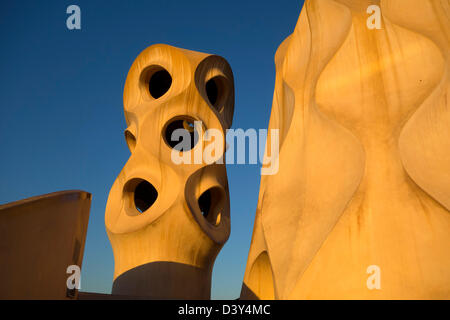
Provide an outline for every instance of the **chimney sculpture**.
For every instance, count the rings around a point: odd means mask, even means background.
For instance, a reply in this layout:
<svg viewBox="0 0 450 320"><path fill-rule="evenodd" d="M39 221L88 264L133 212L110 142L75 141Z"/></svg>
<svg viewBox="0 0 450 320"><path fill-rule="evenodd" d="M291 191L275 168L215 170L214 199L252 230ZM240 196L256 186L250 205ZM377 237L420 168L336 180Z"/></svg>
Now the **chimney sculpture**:
<svg viewBox="0 0 450 320"><path fill-rule="evenodd" d="M108 199L105 216L106 229L113 249L115 264L113 294L160 299L210 299L212 269L216 257L230 233L230 214L228 185L225 164L221 161L205 160L204 152L213 149L213 160L223 159L225 148L225 131L231 126L234 106L234 83L232 71L226 60L221 57L177 48L166 45L153 45L142 52L134 62L128 74L124 91L124 107L127 126L125 136L131 155L112 187ZM208 128L218 131L222 134L216 141L207 134ZM190 143L186 146L180 142L187 137Z"/></svg>
<svg viewBox="0 0 450 320"><path fill-rule="evenodd" d="M253 235L241 295L241 299L450 299L450 81L450 1L444 0L306 0L295 30L280 46L275 56L276 82L269 129L279 129L280 148L278 173L262 177ZM271 146L269 133L266 145Z"/></svg>

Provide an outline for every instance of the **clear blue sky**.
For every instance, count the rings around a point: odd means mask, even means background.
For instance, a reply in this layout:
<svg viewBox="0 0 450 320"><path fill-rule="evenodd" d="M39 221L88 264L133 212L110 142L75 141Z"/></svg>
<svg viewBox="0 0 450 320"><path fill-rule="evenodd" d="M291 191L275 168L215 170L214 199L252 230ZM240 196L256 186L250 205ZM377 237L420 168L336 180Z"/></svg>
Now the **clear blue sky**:
<svg viewBox="0 0 450 320"><path fill-rule="evenodd" d="M129 156L123 132L126 127L123 113L122 98L123 88L127 73L133 61L142 50L154 43L164 43L188 49L221 55L227 59L233 69L235 80L236 98L233 128L267 128L269 119L275 79L274 56L277 47L294 29L303 1L299 0L255 1L214 1L210 0L170 1L135 0L131 1L21 1L5 0L0 3L0 101L1 105L0 126L0 204L40 194L69 189L82 189L93 194L89 225L82 271L82 291L110 292L113 278L113 255L104 227L104 211L110 187ZM236 299L240 292L252 231L260 183L259 165L228 165L231 200L231 236L216 260L213 276L212 299ZM80 5L82 30L70 32L66 27L66 8L72 4Z"/></svg>

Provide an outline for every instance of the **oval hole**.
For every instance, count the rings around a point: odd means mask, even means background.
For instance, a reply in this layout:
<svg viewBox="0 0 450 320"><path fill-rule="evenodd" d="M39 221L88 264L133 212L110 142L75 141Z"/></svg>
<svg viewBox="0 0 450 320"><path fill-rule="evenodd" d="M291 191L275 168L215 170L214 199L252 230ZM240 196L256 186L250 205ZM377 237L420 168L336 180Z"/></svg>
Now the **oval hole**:
<svg viewBox="0 0 450 320"><path fill-rule="evenodd" d="M217 101L218 95L218 89L216 81L214 79L210 79L206 84L206 92L209 100L212 105L215 105Z"/></svg>
<svg viewBox="0 0 450 320"><path fill-rule="evenodd" d="M154 203L158 197L158 193L154 186L147 181L143 180L136 185L134 192L134 203L137 210L142 213L149 209Z"/></svg>
<svg viewBox="0 0 450 320"><path fill-rule="evenodd" d="M165 127L163 135L165 141L169 147L178 151L188 151L192 149L197 143L199 139L199 135L195 127L195 119L185 116L187 117L176 118L168 122L168 123ZM181 134L175 133L176 130L184 130L180 132L177 132ZM178 138L175 141L175 135ZM187 141L184 140L187 138Z"/></svg>
<svg viewBox="0 0 450 320"><path fill-rule="evenodd" d="M214 187L209 189L202 193L198 200L198 204L201 212L204 218L210 223L215 226L219 224L221 220L221 213L223 201L223 193L221 189L217 187Z"/></svg>
<svg viewBox="0 0 450 320"><path fill-rule="evenodd" d="M149 91L152 97L156 99L160 98L162 96L170 89L172 82L172 78L168 71L164 69L157 71L150 77L149 84Z"/></svg>
<svg viewBox="0 0 450 320"><path fill-rule="evenodd" d="M217 76L212 78L206 82L205 89L208 99L210 103L214 108L220 112L223 108L224 100L227 94L227 90L226 81L222 76Z"/></svg>

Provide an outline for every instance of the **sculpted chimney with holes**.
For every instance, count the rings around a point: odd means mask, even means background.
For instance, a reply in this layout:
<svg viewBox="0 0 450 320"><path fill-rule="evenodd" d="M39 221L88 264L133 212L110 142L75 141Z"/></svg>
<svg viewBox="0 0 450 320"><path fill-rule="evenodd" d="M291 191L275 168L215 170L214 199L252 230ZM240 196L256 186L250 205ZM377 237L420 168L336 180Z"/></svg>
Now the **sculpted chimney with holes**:
<svg viewBox="0 0 450 320"><path fill-rule="evenodd" d="M160 299L209 299L213 264L217 255L230 234L230 215L228 185L225 164L194 162L194 153L200 153L211 144L218 142L203 140L203 132L209 129L216 129L223 133L231 126L234 106L234 83L232 71L228 63L221 57L177 48L166 45L153 45L142 52L134 62L128 74L124 91L124 109L127 126L125 136L131 155L112 187L106 207L105 222L107 233L113 249L115 264L113 294ZM181 148L179 142L174 139L180 131L190 137L190 146ZM191 163L174 164L173 154L191 157ZM217 158L224 157L224 146Z"/></svg>
<svg viewBox="0 0 450 320"><path fill-rule="evenodd" d="M279 173L262 177L252 242L248 258L241 298L282 299L450 299L450 107L448 98L450 89L450 1L443 0L306 0L295 30L280 46L275 56L276 72L275 90L269 129L279 129ZM367 28L367 7L377 4L381 11L382 26L380 30ZM369 267L374 265L381 271L380 289L370 290L367 284ZM266 145L271 146L269 134Z"/></svg>

